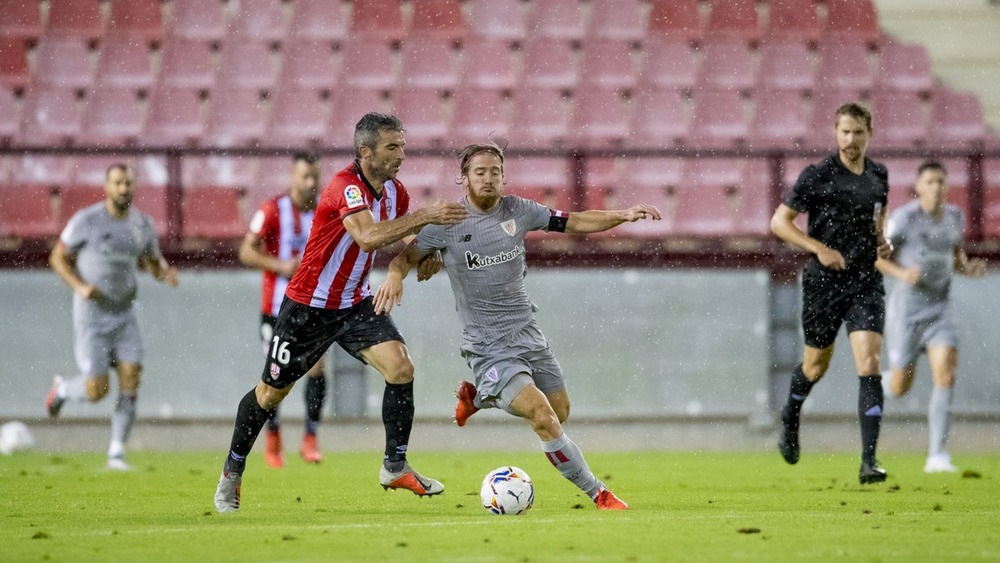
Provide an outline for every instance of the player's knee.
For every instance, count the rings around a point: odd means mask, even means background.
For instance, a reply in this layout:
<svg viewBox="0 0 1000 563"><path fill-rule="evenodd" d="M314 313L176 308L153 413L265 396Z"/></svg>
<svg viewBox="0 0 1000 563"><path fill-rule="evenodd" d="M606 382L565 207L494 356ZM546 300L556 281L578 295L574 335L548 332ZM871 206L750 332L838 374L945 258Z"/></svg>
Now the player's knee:
<svg viewBox="0 0 1000 563"><path fill-rule="evenodd" d="M559 418L552 409L540 406L535 408L529 413L528 420L535 432L541 436L557 436L560 434L561 424Z"/></svg>
<svg viewBox="0 0 1000 563"><path fill-rule="evenodd" d="M823 378L829 366L829 362L821 362L808 363L804 363L802 367L803 373L808 380L814 383Z"/></svg>
<svg viewBox="0 0 1000 563"><path fill-rule="evenodd" d="M560 423L564 423L568 420L570 412L570 403L564 403L566 404L553 405L553 409L557 418Z"/></svg>
<svg viewBox="0 0 1000 563"><path fill-rule="evenodd" d="M386 367L384 377L387 383L396 384L405 384L413 381L414 377L414 367L411 361L405 357L401 357Z"/></svg>
<svg viewBox="0 0 1000 563"><path fill-rule="evenodd" d="M102 399L108 394L108 391L111 387L107 375L99 375L99 376L88 379L86 387L87 391L87 399L92 402L100 401Z"/></svg>

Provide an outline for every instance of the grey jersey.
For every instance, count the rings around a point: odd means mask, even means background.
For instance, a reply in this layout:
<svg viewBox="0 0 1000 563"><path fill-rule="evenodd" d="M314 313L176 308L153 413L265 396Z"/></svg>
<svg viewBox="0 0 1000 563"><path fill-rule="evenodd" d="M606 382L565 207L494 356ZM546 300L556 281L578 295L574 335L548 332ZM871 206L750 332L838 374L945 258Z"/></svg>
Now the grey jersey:
<svg viewBox="0 0 1000 563"><path fill-rule="evenodd" d="M103 297L95 301L86 300L75 294L74 307L89 311L115 313L128 310L136 298L138 261L139 256L160 257L160 251L157 237L150 218L133 207L126 218L116 219L107 212L104 201L83 209L74 214L61 234L60 239L70 253L76 256L76 268L81 279L99 289Z"/></svg>
<svg viewBox="0 0 1000 563"><path fill-rule="evenodd" d="M919 267L923 275L916 286L904 283L895 283L890 293L889 303L891 308L904 315L908 321L918 321L939 314L946 308L954 263L954 250L963 243L964 214L954 205L945 205L940 219L936 219L922 210L916 199L896 209L890 216L886 231L886 237L894 246L893 260L903 268Z"/></svg>
<svg viewBox="0 0 1000 563"><path fill-rule="evenodd" d="M515 196L504 196L495 208L485 214L475 210L462 198L461 202L469 209L470 216L459 224L450 226L426 225L417 236L417 246L423 253L442 249L446 268L456 300L456 307L463 326L464 343L486 344L502 341L529 324L533 319L532 309L523 281L526 269L524 239L528 231L547 229L553 212L541 204Z"/></svg>

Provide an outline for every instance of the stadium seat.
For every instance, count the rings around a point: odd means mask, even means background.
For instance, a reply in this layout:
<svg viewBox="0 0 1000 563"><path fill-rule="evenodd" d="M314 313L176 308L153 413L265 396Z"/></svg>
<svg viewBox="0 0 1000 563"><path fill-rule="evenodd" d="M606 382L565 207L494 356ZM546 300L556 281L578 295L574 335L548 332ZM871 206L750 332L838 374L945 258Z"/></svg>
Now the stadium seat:
<svg viewBox="0 0 1000 563"><path fill-rule="evenodd" d="M298 89L308 89L325 92L333 90L338 82L339 74L331 44L326 40L290 40L283 45L283 62L281 70L280 88L291 87Z"/></svg>
<svg viewBox="0 0 1000 563"><path fill-rule="evenodd" d="M9 185L0 184L0 238L28 239L41 238L55 238L59 233L61 228L56 215L57 200L53 197L53 190L50 186L25 184Z"/></svg>
<svg viewBox="0 0 1000 563"><path fill-rule="evenodd" d="M402 64L400 86L419 88L427 88L431 87L446 90L453 90L458 84L459 79L452 40L445 36L436 36L416 37L411 33L403 42L401 50Z"/></svg>
<svg viewBox="0 0 1000 563"><path fill-rule="evenodd" d="M293 5L293 12L288 32L288 38L292 40L319 41L340 45L348 39L350 34L350 23L348 15L345 10L346 3L340 2L331 7L329 0L296 0Z"/></svg>
<svg viewBox="0 0 1000 563"><path fill-rule="evenodd" d="M643 188L664 188L675 189L683 186L686 163L684 159L672 157L618 157L616 161L617 173L624 183L630 186L637 186Z"/></svg>
<svg viewBox="0 0 1000 563"><path fill-rule="evenodd" d="M639 43L646 37L646 27L643 15L642 3L638 0L591 0L591 11L586 38L592 38Z"/></svg>
<svg viewBox="0 0 1000 563"><path fill-rule="evenodd" d="M29 67L25 41L20 38L12 38L0 37L0 88L15 88L22 89L28 86L31 80L31 75Z"/></svg>
<svg viewBox="0 0 1000 563"><path fill-rule="evenodd" d="M45 32L46 37L71 37L89 42L98 41L103 31L100 0L60 0L55 2L50 2L48 16L48 22Z"/></svg>
<svg viewBox="0 0 1000 563"><path fill-rule="evenodd" d="M58 222L61 226L65 226L72 216L79 211L85 208L100 202L105 199L103 183L96 185L71 185L61 188L58 192L59 197L58 214Z"/></svg>
<svg viewBox="0 0 1000 563"><path fill-rule="evenodd" d="M74 166L75 158L71 156L62 156L38 154L24 154L15 160L13 164L12 179L15 184L21 184L42 185L48 187L60 187L70 185Z"/></svg>
<svg viewBox="0 0 1000 563"><path fill-rule="evenodd" d="M465 88L457 92L454 97L452 122L447 136L450 141L460 146L473 143L487 142L490 138L501 139L510 138L510 123L503 94L499 89L477 89Z"/></svg>
<svg viewBox="0 0 1000 563"><path fill-rule="evenodd" d="M208 239L241 239L247 231L246 213L243 208L242 189L229 187L204 186L204 187L184 189L181 206L182 216L181 232L183 237L192 237Z"/></svg>
<svg viewBox="0 0 1000 563"><path fill-rule="evenodd" d="M209 104L205 134L203 140L206 144L225 147L239 146L256 143L264 138L267 122L266 106L262 99L259 91L255 89L233 88L217 88L212 94Z"/></svg>
<svg viewBox="0 0 1000 563"><path fill-rule="evenodd" d="M625 181L619 174L619 170L616 159L612 157L596 156L588 156L583 161L584 168L583 177L585 188L589 191L595 188L602 188L616 185Z"/></svg>
<svg viewBox="0 0 1000 563"><path fill-rule="evenodd" d="M211 42L220 42L226 33L226 27L223 15L223 4L217 0L171 0L171 20L167 27L170 37Z"/></svg>
<svg viewBox="0 0 1000 563"><path fill-rule="evenodd" d="M10 88L2 87L0 90L0 146L5 146L11 144L18 136L20 129L20 113L14 93Z"/></svg>
<svg viewBox="0 0 1000 563"><path fill-rule="evenodd" d="M883 89L888 89L918 93L922 95L929 94L934 84L930 59L926 49L923 45L916 43L904 43L893 41L884 44L880 49L878 63L878 72L876 76L876 87Z"/></svg>
<svg viewBox="0 0 1000 563"><path fill-rule="evenodd" d="M754 115L750 125L746 144L753 149L782 149L793 148L803 143L809 132L804 100L799 90L764 90L755 97L756 103Z"/></svg>
<svg viewBox="0 0 1000 563"><path fill-rule="evenodd" d="M164 41L161 56L159 74L160 87L179 88L192 88L206 90L213 88L215 84L215 67L213 63L211 46L208 42L198 39L190 39L182 37L170 37Z"/></svg>
<svg viewBox="0 0 1000 563"><path fill-rule="evenodd" d="M641 240L657 240L676 234L674 210L676 205L676 187L665 185L639 185L627 182L588 189L586 209L626 209L639 203L644 203L655 206L661 212L662 220L646 220L624 223L609 231L588 235L588 237L609 239L630 238Z"/></svg>
<svg viewBox="0 0 1000 563"><path fill-rule="evenodd" d="M732 148L742 143L746 138L748 131L748 122L744 114L742 99L737 91L720 89L697 90L693 95L694 103L694 111L689 138L689 144L694 147L707 149L718 148Z"/></svg>
<svg viewBox="0 0 1000 563"><path fill-rule="evenodd" d="M929 139L929 146L941 148L968 148L986 137L986 129L983 119L983 113L979 99L975 94L959 92L942 88L932 94L930 129L934 133Z"/></svg>
<svg viewBox="0 0 1000 563"><path fill-rule="evenodd" d="M847 43L859 43L869 46L876 46L881 39L882 35L879 25L877 11L873 0L825 0L827 14L822 36L822 42Z"/></svg>
<svg viewBox="0 0 1000 563"><path fill-rule="evenodd" d="M691 43L696 43L701 40L703 31L698 0L650 0L650 6L647 37L662 36L672 39L682 40Z"/></svg>
<svg viewBox="0 0 1000 563"><path fill-rule="evenodd" d="M570 186L569 164L565 158L557 157L506 156L504 167L505 176L510 193L518 193L517 190L525 190L520 193L529 193L530 189L542 189L551 191L551 195L557 200L568 205L568 194Z"/></svg>
<svg viewBox="0 0 1000 563"><path fill-rule="evenodd" d="M760 48L760 67L758 72L757 88L764 90L775 90L794 89L804 93L810 92L815 88L816 74L812 57L806 44L800 41L775 41L765 41Z"/></svg>
<svg viewBox="0 0 1000 563"><path fill-rule="evenodd" d="M823 156L808 158L786 158L783 163L782 192L782 197L794 186L799 177L806 167L819 161Z"/></svg>
<svg viewBox="0 0 1000 563"><path fill-rule="evenodd" d="M807 147L817 149L827 149L832 150L836 147L835 132L835 112L842 104L860 101L856 91L822 90L817 89L812 97L812 107L809 113L809 132L805 141Z"/></svg>
<svg viewBox="0 0 1000 563"><path fill-rule="evenodd" d="M461 0L422 0L418 2L414 2L412 16L406 38L420 42L433 38L437 40L446 40L454 43L463 41L468 31L462 11Z"/></svg>
<svg viewBox="0 0 1000 563"><path fill-rule="evenodd" d="M568 41L578 41L584 38L586 32L583 21L580 0L547 0L543 2L532 2L531 11L528 20L529 37L537 37Z"/></svg>
<svg viewBox="0 0 1000 563"><path fill-rule="evenodd" d="M435 156L407 157L400 171L399 178L405 186L411 198L410 211L425 206L437 200L455 201L462 195L462 188L453 181L458 175L457 167L452 164L453 160ZM445 172L447 166L452 166L448 170L451 174Z"/></svg>
<svg viewBox="0 0 1000 563"><path fill-rule="evenodd" d="M971 225L969 221L970 209L969 203L970 181L967 158L946 158L941 160L947 171L947 183L949 187L947 198L947 202L957 206L964 212L966 219L965 231L966 235L971 234ZM984 180L987 172L984 160ZM988 187L988 183L984 181L984 191Z"/></svg>
<svg viewBox="0 0 1000 563"><path fill-rule="evenodd" d="M288 86L283 86L276 94L272 95L271 114L264 144L283 146L308 146L322 144L326 134L327 106L319 91Z"/></svg>
<svg viewBox="0 0 1000 563"><path fill-rule="evenodd" d="M395 99L394 113L402 120L406 131L405 136L408 148L421 147L435 147L443 145L449 130L449 122L446 118L444 102L442 91L435 88L408 88L404 94Z"/></svg>
<svg viewBox="0 0 1000 563"><path fill-rule="evenodd" d="M36 42L43 32L43 28L41 16L41 2L18 0L0 0L0 11L4 16L0 21L0 38L15 39L30 43Z"/></svg>
<svg viewBox="0 0 1000 563"><path fill-rule="evenodd" d="M872 111L877 130L870 143L873 148L913 148L922 147L928 135L927 123L919 96L916 92L890 91L876 91L873 97Z"/></svg>
<svg viewBox="0 0 1000 563"><path fill-rule="evenodd" d="M70 36L54 36L48 35L40 41L35 54L34 83L54 87L84 89L91 85L93 78L93 73L87 43L81 38Z"/></svg>
<svg viewBox="0 0 1000 563"><path fill-rule="evenodd" d="M487 38L469 42L463 48L461 54L461 67L460 80L462 88L488 88L508 90L514 87L517 82L511 50L508 42L501 39L491 39Z"/></svg>
<svg viewBox="0 0 1000 563"><path fill-rule="evenodd" d="M521 0L470 0L471 9L470 22L473 26L477 35L477 41L471 42L465 46L467 48L484 39L512 42L522 41L526 36L525 14Z"/></svg>
<svg viewBox="0 0 1000 563"><path fill-rule="evenodd" d="M386 104L381 90L370 88L354 88L343 86L334 90L331 95L330 106L330 117L327 128L326 143L334 147L353 147L353 132L358 121L365 113L386 111ZM404 128L408 128L409 124L404 120Z"/></svg>
<svg viewBox="0 0 1000 563"><path fill-rule="evenodd" d="M768 0L768 21L764 35L765 40L782 42L791 41L815 44L820 40L821 32L816 7L814 0Z"/></svg>
<svg viewBox="0 0 1000 563"><path fill-rule="evenodd" d="M767 236L769 232L769 222L772 212L763 192L743 183L730 185L705 185L677 190L675 214L676 220L675 232L683 235L704 237L755 236Z"/></svg>
<svg viewBox="0 0 1000 563"><path fill-rule="evenodd" d="M588 88L612 88L622 90L630 90L635 86L636 80L631 57L631 50L629 41L610 39L589 39L583 43L582 50L581 74L584 85Z"/></svg>
<svg viewBox="0 0 1000 563"><path fill-rule="evenodd" d="M817 89L830 90L851 90L858 91L864 94L871 90L873 85L873 80L868 61L868 51L865 45L861 43L824 43L820 49L820 59L817 78Z"/></svg>
<svg viewBox="0 0 1000 563"><path fill-rule="evenodd" d="M269 42L248 37L238 37L231 36L221 44L221 55L217 77L217 87L224 88L270 90L276 82L276 67Z"/></svg>
<svg viewBox="0 0 1000 563"><path fill-rule="evenodd" d="M706 39L700 49L704 55L696 81L696 88L727 89L743 91L748 91L754 86L754 66L750 55L750 51L744 42L731 39L718 39L710 40Z"/></svg>
<svg viewBox="0 0 1000 563"><path fill-rule="evenodd" d="M140 39L150 44L157 44L162 40L164 32L163 18L160 0L112 0L110 4L110 14L104 37L125 35L134 39Z"/></svg>
<svg viewBox="0 0 1000 563"><path fill-rule="evenodd" d="M727 186L739 184L745 180L745 173L744 168L748 159L730 158L703 158L699 159L688 159L685 164L681 181L681 188L688 189L699 186Z"/></svg>
<svg viewBox="0 0 1000 563"><path fill-rule="evenodd" d="M98 87L124 87L142 90L150 88L154 83L155 79L151 65L149 48L143 39L121 34L112 34L104 37L101 43L96 80Z"/></svg>
<svg viewBox="0 0 1000 563"><path fill-rule="evenodd" d="M578 83L578 73L574 64L574 57L570 43L565 40L542 37L533 37L524 43L523 58L522 85L532 87L560 88L570 90L576 87Z"/></svg>
<svg viewBox="0 0 1000 563"><path fill-rule="evenodd" d="M131 165L131 157L123 155L98 155L94 156L88 155L76 159L72 168L69 186L103 186L106 177L107 169L112 165L121 163Z"/></svg>
<svg viewBox="0 0 1000 563"><path fill-rule="evenodd" d="M280 43L285 38L285 21L282 3L271 0L239 0L237 9L233 11L228 23L227 39L241 41L257 41L273 43Z"/></svg>
<svg viewBox="0 0 1000 563"><path fill-rule="evenodd" d="M894 158L876 159L887 167L889 182L889 208L890 212L912 200L916 196L914 187L917 177L917 170L923 159L918 158Z"/></svg>
<svg viewBox="0 0 1000 563"><path fill-rule="evenodd" d="M81 132L81 122L75 90L70 88L41 86L32 86L27 91L22 112L22 142L31 145L59 145L73 143Z"/></svg>
<svg viewBox="0 0 1000 563"><path fill-rule="evenodd" d="M185 157L182 163L181 178L185 191L195 191L211 187L238 188L244 190L258 182L258 166L257 159L252 157L220 155Z"/></svg>
<svg viewBox="0 0 1000 563"><path fill-rule="evenodd" d="M760 33L757 9L757 0L709 0L710 10L703 37L706 41L737 40L747 44L756 44L760 39Z"/></svg>
<svg viewBox="0 0 1000 563"><path fill-rule="evenodd" d="M397 78L393 58L392 47L387 43L351 41L341 46L342 63L340 75L344 84L357 88L378 88L392 91L397 85Z"/></svg>
<svg viewBox="0 0 1000 563"><path fill-rule="evenodd" d="M694 55L687 41L679 39L658 35L650 38L646 41L643 53L643 64L638 79L643 89L649 87L656 87L680 89L690 89L694 86L696 78L696 69Z"/></svg>
<svg viewBox="0 0 1000 563"><path fill-rule="evenodd" d="M153 93L148 107L142 143L151 146L159 146L192 144L200 141L204 131L204 124L201 114L201 103L198 89L163 86L159 86Z"/></svg>
<svg viewBox="0 0 1000 563"><path fill-rule="evenodd" d="M371 44L371 42L380 42L394 44L402 40L406 36L399 0L354 0L353 5L351 27L351 34L357 39L348 43Z"/></svg>
<svg viewBox="0 0 1000 563"><path fill-rule="evenodd" d="M570 141L568 124L569 100L559 88L522 87L514 91L513 98L513 112L511 118L511 136L516 146L531 148L548 148L565 144Z"/></svg>
<svg viewBox="0 0 1000 563"><path fill-rule="evenodd" d="M629 134L629 124L625 109L625 103L619 91L613 88L594 87L578 89L574 98L570 129L574 135L574 145L606 150L621 146Z"/></svg>
<svg viewBox="0 0 1000 563"><path fill-rule="evenodd" d="M625 143L631 148L664 148L682 145L690 132L690 119L688 115L686 98L675 88L649 86L638 89L632 96L633 113L632 130Z"/></svg>
<svg viewBox="0 0 1000 563"><path fill-rule="evenodd" d="M142 133L143 124L136 92L129 88L102 87L92 90L87 97L83 115L83 128L80 138L81 143L101 146L134 144Z"/></svg>

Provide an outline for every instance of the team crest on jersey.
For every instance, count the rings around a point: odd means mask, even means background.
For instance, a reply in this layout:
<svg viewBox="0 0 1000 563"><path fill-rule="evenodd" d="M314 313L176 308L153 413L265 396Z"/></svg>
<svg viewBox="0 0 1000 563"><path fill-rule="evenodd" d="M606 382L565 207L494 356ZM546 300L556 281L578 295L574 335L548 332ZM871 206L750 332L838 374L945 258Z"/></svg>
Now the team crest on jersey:
<svg viewBox="0 0 1000 563"><path fill-rule="evenodd" d="M515 236L517 229L516 221L512 218L511 220L505 221L501 223L501 227L504 232L510 236Z"/></svg>
<svg viewBox="0 0 1000 563"><path fill-rule="evenodd" d="M280 376L280 367L276 364L271 363L270 368L270 372L271 378L277 380Z"/></svg>
<svg viewBox="0 0 1000 563"><path fill-rule="evenodd" d="M364 205L364 199L360 188L355 185L349 185L345 190L344 194L347 206L350 208L355 208Z"/></svg>
<svg viewBox="0 0 1000 563"><path fill-rule="evenodd" d="M492 367L485 375L486 379L492 382L497 382L499 379L499 374L496 368Z"/></svg>

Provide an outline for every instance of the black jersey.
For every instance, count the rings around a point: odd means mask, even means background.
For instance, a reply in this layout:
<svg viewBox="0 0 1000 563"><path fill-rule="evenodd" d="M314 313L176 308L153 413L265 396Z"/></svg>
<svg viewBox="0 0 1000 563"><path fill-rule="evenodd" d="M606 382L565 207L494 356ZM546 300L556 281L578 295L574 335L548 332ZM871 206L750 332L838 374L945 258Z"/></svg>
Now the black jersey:
<svg viewBox="0 0 1000 563"><path fill-rule="evenodd" d="M808 235L842 254L848 267L841 271L833 271L823 267L814 255L806 266L807 274L837 282L874 283L881 287L881 274L873 267L877 257L876 223L888 201L888 172L884 165L865 158L863 174L857 175L846 168L836 153L815 164L808 166L800 175L796 183L784 200L784 204L800 213L808 213Z"/></svg>

